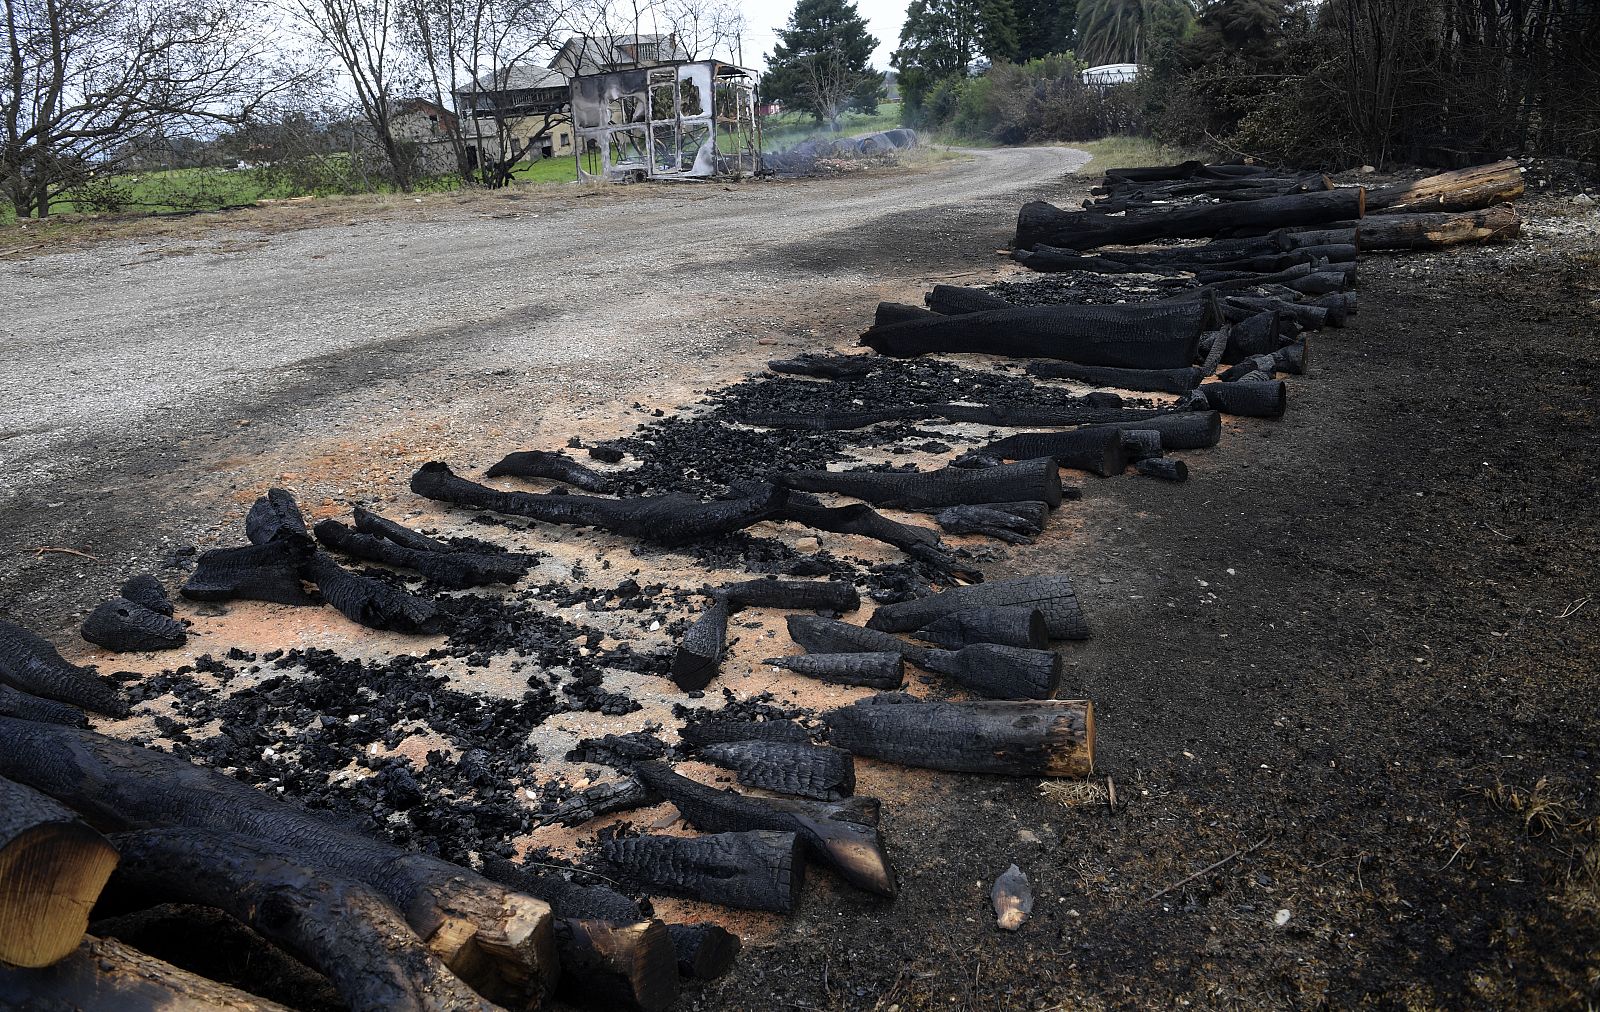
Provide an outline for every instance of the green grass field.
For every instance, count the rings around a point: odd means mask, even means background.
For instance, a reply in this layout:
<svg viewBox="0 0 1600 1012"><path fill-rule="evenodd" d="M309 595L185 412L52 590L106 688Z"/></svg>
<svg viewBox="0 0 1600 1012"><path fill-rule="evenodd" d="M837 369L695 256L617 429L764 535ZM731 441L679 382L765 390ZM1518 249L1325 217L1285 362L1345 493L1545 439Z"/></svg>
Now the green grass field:
<svg viewBox="0 0 1600 1012"><path fill-rule="evenodd" d="M1092 157L1076 174L1083 175L1099 174L1110 168L1175 164L1191 159L1205 159L1210 157L1203 152L1167 146L1147 137L1131 136L1112 136L1093 141L1073 142L1069 145L1089 152Z"/></svg>
<svg viewBox="0 0 1600 1012"><path fill-rule="evenodd" d="M802 113L786 113L779 116L765 118L762 123L763 151L783 151L811 137L828 135L832 132L825 127L818 127L810 116ZM877 113L870 115L849 111L840 118L839 134L845 136L892 129L900 126L900 104L896 102L879 103Z"/></svg>

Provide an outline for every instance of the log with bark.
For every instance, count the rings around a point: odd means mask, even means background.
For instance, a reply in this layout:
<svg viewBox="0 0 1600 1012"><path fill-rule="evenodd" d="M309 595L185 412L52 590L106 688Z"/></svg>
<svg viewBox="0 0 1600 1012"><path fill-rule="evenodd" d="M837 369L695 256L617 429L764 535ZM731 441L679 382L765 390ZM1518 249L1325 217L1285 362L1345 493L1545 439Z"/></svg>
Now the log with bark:
<svg viewBox="0 0 1600 1012"><path fill-rule="evenodd" d="M849 612L858 609L861 604L859 592L853 584L835 580L785 580L768 577L749 580L721 586L713 592L713 596L727 602L732 608L765 607L814 611Z"/></svg>
<svg viewBox="0 0 1600 1012"><path fill-rule="evenodd" d="M89 914L118 861L118 851L108 840L60 803L23 784L0 778L0 964L44 968L66 957L77 948L88 925Z"/></svg>
<svg viewBox="0 0 1600 1012"><path fill-rule="evenodd" d="M1411 182L1399 182L1368 189L1367 207L1370 214L1473 211L1514 200L1524 193L1525 185L1521 169L1514 159L1506 160L1439 174Z"/></svg>
<svg viewBox="0 0 1600 1012"><path fill-rule="evenodd" d="M568 1003L601 1010L624 1009L642 1012L662 1012L676 1001L679 991L678 954L667 925L656 919L641 919L630 923L560 917L555 922L555 939L562 970L558 996Z"/></svg>
<svg viewBox="0 0 1600 1012"><path fill-rule="evenodd" d="M0 682L29 695L51 700L114 717L124 717L130 712L126 701L91 672L66 661L51 643L22 627L0 620Z"/></svg>
<svg viewBox="0 0 1600 1012"><path fill-rule="evenodd" d="M962 703L920 701L901 694L883 694L823 714L835 745L861 756L930 769L1015 776L1085 777L1093 770L1094 730L1093 704L1087 700L993 701Z"/></svg>
<svg viewBox="0 0 1600 1012"><path fill-rule="evenodd" d="M1027 371L1032 375L1044 378L1069 379L1093 385L1115 387L1121 389L1173 393L1184 393L1198 385L1203 378L1199 370L1191 366L1180 368L1156 370L1081 366L1070 362L1037 361L1028 363Z"/></svg>
<svg viewBox="0 0 1600 1012"><path fill-rule="evenodd" d="M1193 362L1201 333L1210 318L1207 308L1188 303L1133 303L1116 305L1023 307L956 316L940 316L875 327L862 334L861 343L886 356L909 357L932 353L977 353L1012 357L1062 359L1084 365L1146 369L1182 368Z"/></svg>
<svg viewBox="0 0 1600 1012"><path fill-rule="evenodd" d="M643 762L635 770L644 781L674 804L689 824L702 831L715 833L748 830L767 830L798 833L810 853L840 873L847 882L871 893L891 897L896 893L895 875L887 856L879 826L880 804L876 798L857 796L833 802L763 798L714 789L678 775L660 762Z"/></svg>
<svg viewBox="0 0 1600 1012"><path fill-rule="evenodd" d="M999 699L1051 699L1059 686L1062 672L1062 659L1056 651L979 642L954 650L930 650L923 666L930 670L947 676L974 693Z"/></svg>
<svg viewBox="0 0 1600 1012"><path fill-rule="evenodd" d="M1432 250L1461 245L1509 242L1520 236L1522 222L1515 208L1507 203L1462 213L1388 213L1363 222L1359 231L1358 243L1362 252Z"/></svg>
<svg viewBox="0 0 1600 1012"><path fill-rule="evenodd" d="M639 781L629 776L620 780L591 785L565 799L541 817L541 824L559 823L563 825L574 826L617 812L632 810L657 803L660 799Z"/></svg>
<svg viewBox="0 0 1600 1012"><path fill-rule="evenodd" d="M764 658L763 662L825 683L868 687L884 690L898 689L905 683L904 656L899 652L877 651L876 652L812 653L792 656Z"/></svg>
<svg viewBox="0 0 1600 1012"><path fill-rule="evenodd" d="M685 692L703 690L719 672L721 662L725 654L729 607L725 601L716 600L690 627L675 651L670 672L673 682Z"/></svg>
<svg viewBox="0 0 1600 1012"><path fill-rule="evenodd" d="M354 530L337 521L329 519L318 522L314 529L317 540L331 549L360 559L413 570L446 588L461 589L491 584L512 584L524 577L532 562L528 557L509 553L490 553L420 550L409 548L388 539Z"/></svg>
<svg viewBox="0 0 1600 1012"><path fill-rule="evenodd" d="M170 616L161 614L123 597L116 597L98 606L87 616L80 629L80 635L87 641L116 652L149 651L172 649L183 645L188 637L185 627Z"/></svg>
<svg viewBox="0 0 1600 1012"><path fill-rule="evenodd" d="M910 663L920 665L925 661L928 649L908 642L886 632L817 616L791 615L786 618L788 632L793 640L810 654L829 654L896 653ZM914 629L918 625L907 625L903 631Z"/></svg>
<svg viewBox="0 0 1600 1012"><path fill-rule="evenodd" d="M876 505L927 508L1000 501L1037 500L1056 508L1063 501L1059 469L1053 460L1043 458L979 470L947 466L930 472L851 471L847 472L811 471L786 472L778 479L789 489L808 492L830 492L850 496Z"/></svg>
<svg viewBox="0 0 1600 1012"><path fill-rule="evenodd" d="M316 551L309 538L284 538L266 543L208 550L200 555L194 571L179 590L184 598L201 601L256 600L287 605L305 606L317 603L305 592L300 572Z"/></svg>
<svg viewBox="0 0 1600 1012"><path fill-rule="evenodd" d="M574 494L503 492L458 477L441 461L425 463L411 479L411 491L430 499L541 521L580 527L594 527L665 546L678 546L723 535L776 515L781 508L785 490L762 482L736 486L727 497L705 502L691 496L675 493L624 500Z"/></svg>
<svg viewBox="0 0 1600 1012"><path fill-rule="evenodd" d="M88 719L83 710L75 706L39 697L19 691L0 681L0 715L29 720L61 724L74 727L88 727Z"/></svg>
<svg viewBox="0 0 1600 1012"><path fill-rule="evenodd" d="M1090 430L1153 430L1161 432L1163 449L1199 449L1217 445L1221 437L1220 419L1216 411L1175 411L1148 420L1084 427ZM1022 433L999 440L984 447L984 451L1008 459L1024 459L1053 454L1060 448L1071 449L1087 437L1077 435L1081 430L1059 433ZM1120 455L1120 437L1117 444Z"/></svg>
<svg viewBox="0 0 1600 1012"><path fill-rule="evenodd" d="M1215 236L1228 230L1317 224L1363 217L1365 189L1359 187L1241 202L1185 207L1159 213L1130 214L1121 218L1084 211L1065 211L1040 200L1024 205L1019 214L1014 248L1030 250L1039 245L1081 250L1110 245L1133 245L1163 238L1197 238Z"/></svg>
<svg viewBox="0 0 1600 1012"><path fill-rule="evenodd" d="M292 1012L287 1007L196 975L114 940L85 936L71 955L50 967L37 969L14 969L0 965L0 1008L67 1012L101 1010L108 1012L174 1012L205 1009L226 1012Z"/></svg>
<svg viewBox="0 0 1600 1012"><path fill-rule="evenodd" d="M298 863L375 887L391 901L437 957L483 996L501 1005L535 1005L554 983L555 966L550 909L544 902L506 889L463 868L355 833L332 821L301 810L224 775L171 756L91 732L0 717L0 775L27 784L78 811L96 825L124 830L185 827L239 834L283 847Z"/></svg>
<svg viewBox="0 0 1600 1012"><path fill-rule="evenodd" d="M947 650L957 650L973 644L989 643L1040 650L1047 649L1049 636L1043 613L1029 605L975 607L945 614L917 630L913 635Z"/></svg>
<svg viewBox="0 0 1600 1012"><path fill-rule="evenodd" d="M853 759L848 752L826 746L786 742L746 741L713 744L701 747L696 754L701 759L734 772L738 782L744 786L822 801L836 801L854 794L855 776Z"/></svg>
<svg viewBox="0 0 1600 1012"><path fill-rule="evenodd" d="M703 922L692 924L672 924L668 929L676 951L678 972L681 977L704 981L716 979L724 975L732 966L741 948L739 936L714 923Z"/></svg>
<svg viewBox="0 0 1600 1012"><path fill-rule="evenodd" d="M427 950L389 901L368 885L302 865L283 848L236 834L184 828L119 832L112 839L122 858L112 888L166 901L177 901L221 909L329 977L345 1003L355 1012L474 1010L488 1012L495 1007L476 994Z"/></svg>
<svg viewBox="0 0 1600 1012"><path fill-rule="evenodd" d="M985 607L1027 606L1038 610L1044 617L1049 637L1056 639L1088 639L1089 631L1070 578L1063 574L1045 574L963 587L955 587L914 600L882 606L868 620L868 628L886 633L907 632L922 628L936 619L956 612ZM909 658L923 667L921 659Z"/></svg>
<svg viewBox="0 0 1600 1012"><path fill-rule="evenodd" d="M1248 417L1279 418L1285 413L1287 401L1287 385L1280 380L1248 381L1242 379L1234 382L1206 384L1199 388L1206 398L1211 407L1223 413Z"/></svg>
<svg viewBox="0 0 1600 1012"><path fill-rule="evenodd" d="M576 461L560 451L520 451L507 454L485 472L486 477L509 476L542 478L564 483L592 493L611 494L615 487L611 479Z"/></svg>
<svg viewBox="0 0 1600 1012"><path fill-rule="evenodd" d="M698 837L643 836L611 839L602 843L600 854L622 877L648 891L739 908L790 913L798 901L806 870L800 838L796 833L765 830L722 832Z"/></svg>
<svg viewBox="0 0 1600 1012"><path fill-rule="evenodd" d="M774 372L833 380L855 379L866 375L881 364L875 357L862 355L816 355L806 354L794 359L768 361L767 367Z"/></svg>

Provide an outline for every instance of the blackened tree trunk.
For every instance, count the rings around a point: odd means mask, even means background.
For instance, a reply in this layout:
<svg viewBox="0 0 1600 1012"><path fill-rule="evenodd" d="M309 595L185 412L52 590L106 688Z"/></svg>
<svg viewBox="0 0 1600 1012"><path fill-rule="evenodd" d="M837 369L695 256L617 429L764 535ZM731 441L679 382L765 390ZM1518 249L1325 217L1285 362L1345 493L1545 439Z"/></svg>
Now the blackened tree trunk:
<svg viewBox="0 0 1600 1012"><path fill-rule="evenodd" d="M784 473L781 480L788 488L810 492L832 492L851 496L878 505L923 508L1002 501L1041 501L1052 507L1059 506L1063 498L1059 471L1053 459L1042 458L978 470L950 466L929 472L804 471Z"/></svg>
<svg viewBox="0 0 1600 1012"><path fill-rule="evenodd" d="M1004 581L995 581L967 587L956 587L915 600L882 606L876 610L868 622L869 627L886 633L912 631L948 614L984 607L1025 606L1038 610L1044 617L1049 636L1059 639L1087 639L1089 631L1070 578L1063 574L1047 574Z"/></svg>
<svg viewBox="0 0 1600 1012"><path fill-rule="evenodd" d="M1204 238L1230 230L1306 225L1360 218L1365 214L1365 189L1358 187L1232 203L1197 205L1168 211L1131 214L1121 218L1084 211L1064 211L1040 200L1024 205L1019 215L1014 246L1028 251L1039 245L1080 250L1110 245L1133 245L1163 238Z"/></svg>
<svg viewBox="0 0 1600 1012"><path fill-rule="evenodd" d="M924 702L899 694L884 694L824 713L834 744L858 755L911 766L958 772L985 773L1015 776L1082 777L1092 772L1094 741L1093 705L1088 700L990 701L968 703Z"/></svg>
<svg viewBox="0 0 1600 1012"><path fill-rule="evenodd" d="M800 839L794 832L756 830L719 833L697 837L642 836L607 840L601 846L602 857L629 880L650 891L744 909L790 913L799 899L805 868Z"/></svg>

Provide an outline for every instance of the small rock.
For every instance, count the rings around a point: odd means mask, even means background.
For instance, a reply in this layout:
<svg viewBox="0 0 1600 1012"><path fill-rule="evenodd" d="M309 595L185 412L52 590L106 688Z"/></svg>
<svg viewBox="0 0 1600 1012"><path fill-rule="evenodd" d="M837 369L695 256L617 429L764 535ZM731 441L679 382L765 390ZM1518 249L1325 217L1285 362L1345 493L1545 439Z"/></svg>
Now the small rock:
<svg viewBox="0 0 1600 1012"><path fill-rule="evenodd" d="M1358 171L1362 174L1371 174L1376 172L1376 168L1369 164L1363 164Z"/></svg>
<svg viewBox="0 0 1600 1012"><path fill-rule="evenodd" d="M1018 830L1018 837L1019 841L1027 843L1036 843L1040 842L1037 834L1030 830L1026 829Z"/></svg>
<svg viewBox="0 0 1600 1012"><path fill-rule="evenodd" d="M1013 863L995 881L990 894L991 902L997 918L997 924L1002 930L1017 931L1030 916L1034 900L1026 875Z"/></svg>
<svg viewBox="0 0 1600 1012"><path fill-rule="evenodd" d="M1292 916L1290 910L1286 909L1279 909L1275 914L1273 919L1275 925L1281 927L1287 924Z"/></svg>
<svg viewBox="0 0 1600 1012"><path fill-rule="evenodd" d="M1596 203L1595 199L1586 193L1581 193L1572 198L1571 202L1575 205L1584 208L1592 207Z"/></svg>
<svg viewBox="0 0 1600 1012"><path fill-rule="evenodd" d="M814 552L820 550L820 540L814 537L804 537L796 540L794 544L795 549L800 552Z"/></svg>

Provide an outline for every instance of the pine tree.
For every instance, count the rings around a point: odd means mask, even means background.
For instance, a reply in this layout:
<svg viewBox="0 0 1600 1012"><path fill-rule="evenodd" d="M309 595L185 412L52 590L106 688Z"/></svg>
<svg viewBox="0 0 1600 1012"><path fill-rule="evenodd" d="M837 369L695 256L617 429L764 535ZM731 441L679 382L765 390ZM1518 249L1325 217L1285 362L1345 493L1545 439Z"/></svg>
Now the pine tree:
<svg viewBox="0 0 1600 1012"><path fill-rule="evenodd" d="M871 35L853 0L799 0L767 61L769 67L763 81L763 96L811 113L819 124L826 122L836 131L839 117L848 107L875 110L882 80L868 63L878 41Z"/></svg>

